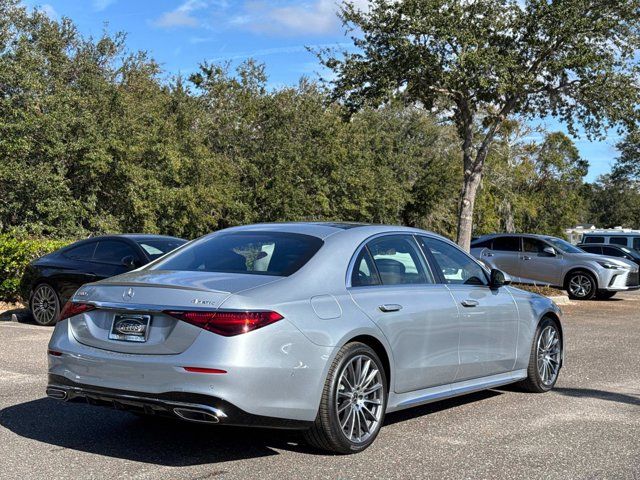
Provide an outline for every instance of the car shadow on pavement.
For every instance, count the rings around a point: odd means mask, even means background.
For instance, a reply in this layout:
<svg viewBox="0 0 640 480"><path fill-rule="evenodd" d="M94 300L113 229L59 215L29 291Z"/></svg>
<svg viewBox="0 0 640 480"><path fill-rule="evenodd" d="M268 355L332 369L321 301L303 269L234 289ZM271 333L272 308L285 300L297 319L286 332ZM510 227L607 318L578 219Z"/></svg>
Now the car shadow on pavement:
<svg viewBox="0 0 640 480"><path fill-rule="evenodd" d="M43 449L46 454L68 449L139 462L168 466L185 466L225 462L280 454L277 450L286 450L315 455L327 455L327 452L316 450L306 445L300 432L282 430L200 425L163 418L141 418L129 413L78 403L62 403L46 397L0 409L0 425L18 435L49 445ZM498 391L484 391L389 414L385 418L385 426L500 395Z"/></svg>
<svg viewBox="0 0 640 480"><path fill-rule="evenodd" d="M488 399L503 394L495 390L485 390L478 392L464 395L445 400L440 401L387 414L385 418L385 425L390 425L423 416L454 408L460 406Z"/></svg>
<svg viewBox="0 0 640 480"><path fill-rule="evenodd" d="M167 466L185 466L224 462L249 458L262 457L279 454L274 448L285 449L296 449L296 445L302 443L298 433L289 431L202 425L176 421L166 418L142 418L129 413L78 403L65 404L46 398L36 400L4 408L0 412L0 425L18 435L47 444L42 450L46 453L69 449L134 461Z"/></svg>
<svg viewBox="0 0 640 480"><path fill-rule="evenodd" d="M15 309L6 310L0 313L0 321L12 321L12 315L16 315L18 322L23 323L35 323L32 315L30 310L26 308L13 308Z"/></svg>
<svg viewBox="0 0 640 480"><path fill-rule="evenodd" d="M569 388L554 387L553 392L563 395L574 397L584 397L597 399L640 406L640 395L625 394L595 389Z"/></svg>

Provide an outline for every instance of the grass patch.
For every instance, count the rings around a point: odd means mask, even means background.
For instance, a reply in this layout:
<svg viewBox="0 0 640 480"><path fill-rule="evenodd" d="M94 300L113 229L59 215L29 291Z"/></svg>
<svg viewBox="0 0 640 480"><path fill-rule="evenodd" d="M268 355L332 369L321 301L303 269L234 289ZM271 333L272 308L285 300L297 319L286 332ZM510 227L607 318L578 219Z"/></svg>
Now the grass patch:
<svg viewBox="0 0 640 480"><path fill-rule="evenodd" d="M517 288L548 297L551 296L557 296L562 295L565 293L559 289L546 286L542 286L526 284L513 283L512 285Z"/></svg>

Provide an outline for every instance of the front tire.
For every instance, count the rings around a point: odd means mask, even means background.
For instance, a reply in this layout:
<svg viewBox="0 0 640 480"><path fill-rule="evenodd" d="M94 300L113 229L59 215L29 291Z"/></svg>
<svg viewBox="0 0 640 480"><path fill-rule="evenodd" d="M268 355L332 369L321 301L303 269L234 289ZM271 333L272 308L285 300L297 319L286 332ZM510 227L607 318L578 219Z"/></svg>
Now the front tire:
<svg viewBox="0 0 640 480"><path fill-rule="evenodd" d="M579 300L588 300L593 298L597 291L597 284L595 279L592 274L584 271L578 271L570 274L570 275L567 279L567 283L566 287L569 298Z"/></svg>
<svg viewBox="0 0 640 480"><path fill-rule="evenodd" d="M527 371L527 377L518 384L521 388L527 391L535 393L543 393L552 389L557 381L561 365L562 355L562 340L558 324L550 318L544 318L537 327L531 349L529 365Z"/></svg>
<svg viewBox="0 0 640 480"><path fill-rule="evenodd" d="M49 284L41 283L36 288L34 291L30 301L30 309L37 324L44 326L49 326L53 325L57 322L60 312L60 301L58 296L54 289Z"/></svg>
<svg viewBox="0 0 640 480"><path fill-rule="evenodd" d="M382 363L373 349L363 343L355 342L346 345L339 351L330 368L323 391L318 414L314 424L304 435L307 442L317 448L343 454L354 453L362 451L372 444L378 434L384 420L388 394L386 374Z"/></svg>

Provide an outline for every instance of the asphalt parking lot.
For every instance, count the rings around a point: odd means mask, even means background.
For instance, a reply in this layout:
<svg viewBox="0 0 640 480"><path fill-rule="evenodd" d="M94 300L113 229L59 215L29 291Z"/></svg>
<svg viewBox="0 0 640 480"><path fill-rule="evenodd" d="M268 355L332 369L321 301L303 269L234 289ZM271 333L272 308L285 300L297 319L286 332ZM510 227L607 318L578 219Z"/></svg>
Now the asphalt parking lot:
<svg viewBox="0 0 640 480"><path fill-rule="evenodd" d="M138 478L142 479L277 478L323 478L346 479L371 478L578 478L583 479L640 478L640 294L626 294L609 301L582 302L563 307L567 345L566 362L555 391L542 395L524 394L511 389L492 390L389 415L374 446L356 456L331 456L309 449L291 432L201 426L174 422L139 419L131 414L79 404L64 404L45 398L46 372L46 345L52 330L28 324L0 321L0 479L29 478Z"/></svg>

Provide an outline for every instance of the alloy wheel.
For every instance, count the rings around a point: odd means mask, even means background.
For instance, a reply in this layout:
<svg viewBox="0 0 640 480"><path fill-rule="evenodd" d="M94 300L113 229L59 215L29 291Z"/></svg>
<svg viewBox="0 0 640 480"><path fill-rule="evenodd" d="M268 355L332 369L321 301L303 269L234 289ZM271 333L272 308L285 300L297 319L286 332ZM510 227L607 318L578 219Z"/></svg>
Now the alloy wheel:
<svg viewBox="0 0 640 480"><path fill-rule="evenodd" d="M58 299L54 290L49 285L43 284L37 288L32 297L31 306L32 312L36 322L42 325L48 325L55 322L59 307L58 306Z"/></svg>
<svg viewBox="0 0 640 480"><path fill-rule="evenodd" d="M560 342L558 331L555 326L547 325L540 334L537 344L537 363L538 373L542 382L546 386L552 385L556 381L560 366L560 357L561 353Z"/></svg>
<svg viewBox="0 0 640 480"><path fill-rule="evenodd" d="M379 429L382 415L383 397L384 392L382 375L373 359L366 355L358 355L351 359L342 371L337 385L336 405L335 405L342 432L347 439L354 443L363 443Z"/></svg>
<svg viewBox="0 0 640 480"><path fill-rule="evenodd" d="M582 298L587 296L592 292L593 286L591 279L585 275L581 274L577 274L572 277L569 283L569 288L571 293L576 297Z"/></svg>

